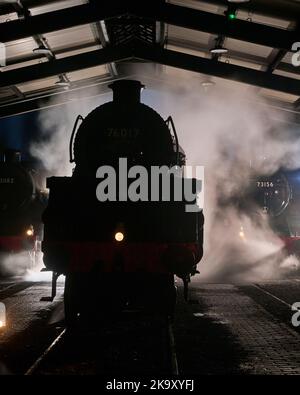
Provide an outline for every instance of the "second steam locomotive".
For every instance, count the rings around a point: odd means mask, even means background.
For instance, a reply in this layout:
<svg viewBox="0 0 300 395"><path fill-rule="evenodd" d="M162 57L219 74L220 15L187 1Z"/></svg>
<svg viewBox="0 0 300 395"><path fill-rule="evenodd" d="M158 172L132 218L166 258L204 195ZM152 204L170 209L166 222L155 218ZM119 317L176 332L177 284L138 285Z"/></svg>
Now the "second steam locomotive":
<svg viewBox="0 0 300 395"><path fill-rule="evenodd" d="M12 262L11 267L4 265L8 258L20 253L24 255L23 269L34 267L39 254L42 235L42 230L41 215L46 206L47 196L39 185L37 172L29 162L22 160L20 151L11 149L7 149L4 153L0 153L0 275L16 274L16 267Z"/></svg>
<svg viewBox="0 0 300 395"><path fill-rule="evenodd" d="M299 215L300 209L300 179L299 170L293 171L288 171L280 170L274 174L253 179L250 188L250 195L257 206L257 214L266 215L272 230L281 238L284 244L287 254L294 254L300 257L300 219Z"/></svg>

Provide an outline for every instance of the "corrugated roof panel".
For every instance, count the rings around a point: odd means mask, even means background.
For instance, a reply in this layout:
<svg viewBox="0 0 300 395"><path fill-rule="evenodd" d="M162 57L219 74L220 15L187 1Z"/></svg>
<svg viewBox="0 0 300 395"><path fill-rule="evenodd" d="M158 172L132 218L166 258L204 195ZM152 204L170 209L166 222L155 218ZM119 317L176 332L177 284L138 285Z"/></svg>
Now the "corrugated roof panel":
<svg viewBox="0 0 300 395"><path fill-rule="evenodd" d="M252 63L258 66L267 66L268 64L268 60L265 58L258 56L249 54L241 53L235 50L229 50L231 51L227 54L229 55L224 55L225 58L229 59L229 61L234 60L243 62Z"/></svg>
<svg viewBox="0 0 300 395"><path fill-rule="evenodd" d="M79 49L69 50L69 48L66 48L65 53L62 48L61 51L63 51L58 54L56 52L56 58L58 59L76 55L95 50L99 49L102 47L99 45L92 45L91 43L91 46L86 45L88 46Z"/></svg>
<svg viewBox="0 0 300 395"><path fill-rule="evenodd" d="M284 57L282 60L283 63L287 63L291 65L292 65L292 58L295 53L296 52L288 52ZM300 44L299 42L299 47L298 47L300 51ZM297 58L300 58L298 55L297 54Z"/></svg>
<svg viewBox="0 0 300 395"><path fill-rule="evenodd" d="M237 17L242 20L247 20L250 22L259 23L261 24L270 26L284 29L288 29L289 27L291 22L288 20L276 18L250 12L242 11L244 10L239 10L237 14Z"/></svg>
<svg viewBox="0 0 300 395"><path fill-rule="evenodd" d="M36 64L47 62L48 62L47 58L43 57L42 59L35 59L23 62L20 62L8 65L2 68L2 71L7 71L21 68L29 66Z"/></svg>
<svg viewBox="0 0 300 395"><path fill-rule="evenodd" d="M211 40L212 35L208 33L202 32L197 31L180 27L171 25L168 25L168 37L169 37L175 40L177 38L181 39L182 38L189 41L194 42L199 45L203 44L204 45L208 45Z"/></svg>
<svg viewBox="0 0 300 395"><path fill-rule="evenodd" d="M6 46L6 53L7 59L11 59L12 58L25 56L29 54L32 54L33 49L38 47L37 46L37 45L33 38L29 37L28 38L9 42L5 44Z"/></svg>
<svg viewBox="0 0 300 395"><path fill-rule="evenodd" d="M238 51L245 54L245 58L247 58L247 54L258 56L259 56L263 58L267 58L271 53L272 52L272 48L243 41L230 38L226 38L225 44L224 45L229 51L229 56L230 54L230 49L237 51Z"/></svg>
<svg viewBox="0 0 300 395"><path fill-rule="evenodd" d="M213 4L208 1L188 0L171 0L166 2L174 4L177 5L195 9L213 13L223 14L226 8L226 7Z"/></svg>
<svg viewBox="0 0 300 395"><path fill-rule="evenodd" d="M276 69L273 73L274 74L284 76L290 78L299 80L300 78L300 74L288 72L281 70ZM300 97L300 93L299 91L299 95Z"/></svg>
<svg viewBox="0 0 300 395"><path fill-rule="evenodd" d="M58 77L54 76L54 77L43 79L41 79L25 83L19 84L18 83L17 87L22 93L27 93L44 89L49 88L53 88L58 87L54 84L58 81Z"/></svg>
<svg viewBox="0 0 300 395"><path fill-rule="evenodd" d="M76 45L88 43L94 44L95 40L90 25L82 25L84 26L79 26L62 30L57 31L46 34L44 36L47 40L47 41L53 51L70 46L74 46L74 42Z"/></svg>
<svg viewBox="0 0 300 395"><path fill-rule="evenodd" d="M43 5L30 8L31 14L34 15L45 13L74 6L86 3L88 3L88 0L60 0L58 1L51 1L50 0L48 4L43 4Z"/></svg>
<svg viewBox="0 0 300 395"><path fill-rule="evenodd" d="M16 12L10 12L12 13L4 14L0 15L0 23L4 23L10 21L18 19L18 16Z"/></svg>
<svg viewBox="0 0 300 395"><path fill-rule="evenodd" d="M199 46L199 50L192 49L190 48L182 47L174 45L168 45L166 49L171 50L183 53L188 54L195 56L206 58L210 57L210 53Z"/></svg>
<svg viewBox="0 0 300 395"><path fill-rule="evenodd" d="M15 95L11 89L9 88L1 88L0 91L0 98L7 101L8 100L11 98L12 100L15 96Z"/></svg>
<svg viewBox="0 0 300 395"><path fill-rule="evenodd" d="M276 18L250 12L242 10L238 10L237 14L237 18L242 20L246 20L271 26L286 29L290 26L290 21L286 19ZM212 4L212 3L208 1L190 0L171 0L167 2L180 6L183 6L200 10L221 15L224 15L225 11L226 11L227 7L223 5Z"/></svg>
<svg viewBox="0 0 300 395"><path fill-rule="evenodd" d="M83 79L85 79L98 76L101 77L105 77L103 76L108 75L108 71L106 66L104 65L102 66L98 66L90 68L80 70L73 72L67 73L68 78L72 81L77 81Z"/></svg>
<svg viewBox="0 0 300 395"><path fill-rule="evenodd" d="M234 58L232 58L229 56L224 55L224 56L221 57L221 60L228 63L246 68L254 69L255 70L262 71L264 67L267 64L261 64L255 63L245 59L245 60L238 59Z"/></svg>

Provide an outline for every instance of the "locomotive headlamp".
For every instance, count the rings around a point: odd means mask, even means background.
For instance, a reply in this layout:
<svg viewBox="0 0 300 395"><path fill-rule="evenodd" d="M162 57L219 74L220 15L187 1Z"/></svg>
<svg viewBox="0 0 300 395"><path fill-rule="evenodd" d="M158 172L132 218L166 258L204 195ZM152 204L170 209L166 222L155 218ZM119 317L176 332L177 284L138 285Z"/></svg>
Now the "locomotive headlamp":
<svg viewBox="0 0 300 395"><path fill-rule="evenodd" d="M34 232L33 228L31 227L32 228L28 228L26 231L26 235L29 236L33 236Z"/></svg>
<svg viewBox="0 0 300 395"><path fill-rule="evenodd" d="M119 242L123 241L124 237L124 234L121 232L116 232L115 235L115 240Z"/></svg>

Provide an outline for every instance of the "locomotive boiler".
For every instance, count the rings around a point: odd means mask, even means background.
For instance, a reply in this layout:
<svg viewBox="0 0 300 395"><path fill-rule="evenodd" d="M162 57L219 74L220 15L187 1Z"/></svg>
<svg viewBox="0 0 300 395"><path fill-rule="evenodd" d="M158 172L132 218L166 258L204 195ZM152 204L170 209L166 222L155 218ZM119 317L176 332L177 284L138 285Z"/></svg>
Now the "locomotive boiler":
<svg viewBox="0 0 300 395"><path fill-rule="evenodd" d="M59 274L66 275L64 297L66 323L72 326L80 316L101 311L109 313L126 309L148 310L172 314L176 298L174 275L182 278L186 287L203 255L203 214L201 210L187 210L185 198L178 200L171 191L167 200L162 189L155 199L145 199L140 196L133 199L125 199L122 192L124 185L124 160L128 169L142 167L147 174L154 168L175 169L180 172L185 162L185 155L180 147L173 121L170 117L166 121L154 110L140 101L142 85L139 81L121 80L109 85L113 91L113 100L98 107L85 117L77 116L70 142L70 161L75 163L72 177L51 177L46 180L50 191L48 205L43 215L44 235L42 247L46 269L53 271L53 283ZM102 199L96 194L100 182L105 181L104 173L110 169L114 171L111 180L116 181L115 185L107 184L103 191L111 199ZM154 187L148 178L144 187L150 196ZM126 178L129 188L138 180ZM169 177L171 185L175 183L176 174ZM197 180L191 180L194 186Z"/></svg>
<svg viewBox="0 0 300 395"><path fill-rule="evenodd" d="M9 255L22 252L26 252L29 267L35 264L36 257L41 239L42 235L42 230L41 215L46 206L45 197L37 186L35 175L35 171L29 163L21 160L21 154L19 151L10 149L1 154L0 167L0 262ZM5 269L5 273L14 272L14 267Z"/></svg>

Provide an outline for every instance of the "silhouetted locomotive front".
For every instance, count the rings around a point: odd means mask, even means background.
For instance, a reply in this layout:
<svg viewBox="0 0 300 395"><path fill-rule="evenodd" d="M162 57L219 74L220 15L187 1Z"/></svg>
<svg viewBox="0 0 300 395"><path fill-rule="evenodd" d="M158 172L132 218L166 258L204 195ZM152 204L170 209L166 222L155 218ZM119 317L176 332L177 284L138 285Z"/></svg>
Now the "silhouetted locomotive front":
<svg viewBox="0 0 300 395"><path fill-rule="evenodd" d="M66 274L65 291L65 315L68 324L73 324L79 315L99 311L112 312L130 308L151 310L172 314L176 297L174 274L182 278L186 286L203 254L203 214L201 210L187 211L185 198L178 201L171 192L167 200L162 189L156 199L144 199L136 188L135 198L127 199L124 195L137 180L127 169L142 168L150 174L152 168L164 166L170 169L175 167L179 172L185 162L185 157L180 148L172 119L164 121L158 113L140 102L140 94L143 87L139 81L122 80L112 83L113 101L98 107L84 119L79 116L75 124L70 144L71 159L76 165L72 177L51 177L46 181L50 192L48 206L44 214L44 240L42 246L46 268L54 272L54 278L61 273ZM108 199L100 199L97 191L100 181L108 183L102 191ZM149 178L145 187L151 196L153 186ZM112 168L115 172L108 180L103 174ZM177 175L172 175L170 181L172 186ZM78 121L82 122L76 134ZM115 185L109 185L113 180Z"/></svg>

